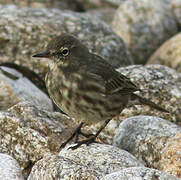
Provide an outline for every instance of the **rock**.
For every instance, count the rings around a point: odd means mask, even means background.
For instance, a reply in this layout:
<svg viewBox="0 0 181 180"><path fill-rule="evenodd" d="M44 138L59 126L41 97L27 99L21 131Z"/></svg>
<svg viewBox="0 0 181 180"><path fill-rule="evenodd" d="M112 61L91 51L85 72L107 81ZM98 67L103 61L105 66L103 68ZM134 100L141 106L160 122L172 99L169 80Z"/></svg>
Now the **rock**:
<svg viewBox="0 0 181 180"><path fill-rule="evenodd" d="M0 153L0 179L3 180L24 180L20 167L16 160L14 159L10 156L6 154Z"/></svg>
<svg viewBox="0 0 181 180"><path fill-rule="evenodd" d="M61 144L70 134L75 125L73 124L71 119L67 118L66 116L59 113L48 112L38 108L26 102L21 102L6 111L0 111L0 152L6 153L10 155L16 159L20 165L23 170L23 174L28 174L32 166L35 162L43 157L48 154L54 154L58 152Z"/></svg>
<svg viewBox="0 0 181 180"><path fill-rule="evenodd" d="M172 36L178 31L176 22L172 13L168 2L171 2L171 0L166 1L164 0L153 0L149 1L145 0L133 0L129 1L122 3L115 14L112 24L113 30L124 40L128 47L131 53L134 58L134 62L137 64L145 64L150 56L164 41L168 39Z"/></svg>
<svg viewBox="0 0 181 180"><path fill-rule="evenodd" d="M27 0L16 1L12 0L4 1L4 0L0 2L0 4L4 5L8 5L13 4L21 8L21 7L25 7L40 8L54 8L63 9L67 9L75 11L80 11L84 10L81 8L83 8L78 2L70 0L63 1L55 0L51 1L51 0L44 1L40 0L35 0L31 1Z"/></svg>
<svg viewBox="0 0 181 180"><path fill-rule="evenodd" d="M106 3L111 4L109 5L117 8L122 4L122 3L126 1L127 0L104 0L104 2L108 2Z"/></svg>
<svg viewBox="0 0 181 180"><path fill-rule="evenodd" d="M181 42L180 44L181 38L181 33L178 33L178 34L174 36L170 39L168 40L158 49L156 51L149 59L147 63L148 64L160 64L165 65L174 69L180 72L181 72L181 68L180 66L181 62L180 58L181 48Z"/></svg>
<svg viewBox="0 0 181 180"><path fill-rule="evenodd" d="M181 89L180 84L181 74L175 71L175 70L162 65L156 65L158 64L153 65L147 65L145 66L137 65L116 69L131 79L142 91L143 92L138 92L137 94L150 100L161 106L170 112L171 113L164 113L144 105L138 105L127 108L121 113L121 119L137 115L146 115L157 116L161 117L170 121L176 122L177 124L181 124L181 115L180 117L181 111Z"/></svg>
<svg viewBox="0 0 181 180"><path fill-rule="evenodd" d="M120 170L127 167L139 166L143 166L136 158L127 152L119 149L110 145L101 144L92 144L88 146L84 145L77 149L73 150L65 148L60 151L59 156L47 156L45 157L34 165L30 174L28 180L50 179L50 177L54 179L86 179L90 180L95 179L99 179L105 176L106 174Z"/></svg>
<svg viewBox="0 0 181 180"><path fill-rule="evenodd" d="M169 139L164 149L162 150L161 157L160 165L161 167L160 169L164 171L174 175L180 178L181 178L181 170L180 166L181 162L181 133L177 133L174 137L170 138Z"/></svg>
<svg viewBox="0 0 181 180"><path fill-rule="evenodd" d="M77 4L82 7L82 9L86 10L95 9L96 11L96 8L99 12L99 9L105 8L103 9L110 8L118 8L120 4L124 2L126 0L76 0Z"/></svg>
<svg viewBox="0 0 181 180"><path fill-rule="evenodd" d="M20 73L17 71L13 69L4 67L1 67L0 72L0 98L0 109L3 110L7 109L21 101L27 101L42 109L49 111L53 111L53 107L52 102L48 96L39 89L29 80ZM15 77L15 79L14 79L9 76L7 76L1 72L9 73L7 74Z"/></svg>
<svg viewBox="0 0 181 180"><path fill-rule="evenodd" d="M85 166L82 164L77 163L70 159L62 157L63 156L50 155L52 156L47 156L40 160L34 165L30 174L28 178L28 180L47 180L54 179L58 180L83 179L90 180L94 179L95 180L99 180L102 176L101 172L96 171L93 169L89 168L89 166Z"/></svg>
<svg viewBox="0 0 181 180"><path fill-rule="evenodd" d="M171 9L175 17L177 22L179 25L180 27L181 25L181 1L179 0L172 0L171 7Z"/></svg>
<svg viewBox="0 0 181 180"><path fill-rule="evenodd" d="M178 180L180 179L175 177L175 176L162 172L158 170L144 167L129 167L131 168L126 168L120 171L106 175L104 178L104 180L112 180L110 179L119 180L125 180L123 179L130 180L134 180L132 179L140 180L144 179L145 180L169 180Z"/></svg>
<svg viewBox="0 0 181 180"><path fill-rule="evenodd" d="M114 145L131 153L140 160L144 161L148 167L152 167L158 169L163 169L163 164L162 166L163 160L162 155L165 150L166 144L176 135L181 133L181 127L174 124L158 117L148 116L135 116L124 120L120 125L114 138ZM170 159L171 157L166 156Z"/></svg>
<svg viewBox="0 0 181 180"><path fill-rule="evenodd" d="M36 53L43 51L54 35L59 35L63 32L71 33L79 38L90 50L90 51L98 54L103 57L108 61L115 67L126 66L134 63L122 39L117 36L107 24L103 22L98 19L92 18L84 13L77 13L69 11L63 11L56 9L47 9L19 8L15 6L0 6L0 45L1 62L12 62L26 66L35 71L44 75L47 70L47 60L45 59L41 61L31 57Z"/></svg>
<svg viewBox="0 0 181 180"><path fill-rule="evenodd" d="M111 24L112 22L112 20L116 10L113 8L104 8L106 9L102 9L96 10L98 9L93 9L89 10L86 14L91 17L94 18L98 18L103 21L107 23L107 24Z"/></svg>
<svg viewBox="0 0 181 180"><path fill-rule="evenodd" d="M69 146L60 151L59 155L65 158L66 158L70 159L79 164L83 164L83 165L100 172L104 174L106 174L121 170L122 168L138 166L143 166L143 164L139 162L136 158L126 151L110 145L93 143L95 144L90 144L89 146L85 145L83 145L77 149L73 150L67 148L71 146Z"/></svg>

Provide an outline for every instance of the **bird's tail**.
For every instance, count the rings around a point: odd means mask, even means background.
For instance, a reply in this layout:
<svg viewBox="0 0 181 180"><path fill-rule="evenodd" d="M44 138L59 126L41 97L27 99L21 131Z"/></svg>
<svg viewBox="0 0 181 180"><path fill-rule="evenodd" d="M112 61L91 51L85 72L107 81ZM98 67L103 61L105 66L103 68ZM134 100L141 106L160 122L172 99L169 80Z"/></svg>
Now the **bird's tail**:
<svg viewBox="0 0 181 180"><path fill-rule="evenodd" d="M142 104L147 105L160 111L169 113L169 111L168 111L156 104L149 100L139 96L135 94L132 94L131 96L131 100L130 103L131 101L133 106L133 104L136 105L136 104L139 105L137 104L141 105Z"/></svg>

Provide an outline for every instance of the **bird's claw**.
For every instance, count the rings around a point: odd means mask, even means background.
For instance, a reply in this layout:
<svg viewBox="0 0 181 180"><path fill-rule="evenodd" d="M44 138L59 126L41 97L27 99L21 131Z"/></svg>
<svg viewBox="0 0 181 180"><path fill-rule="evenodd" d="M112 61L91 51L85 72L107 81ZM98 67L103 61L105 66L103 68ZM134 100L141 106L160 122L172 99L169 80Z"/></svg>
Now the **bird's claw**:
<svg viewBox="0 0 181 180"><path fill-rule="evenodd" d="M77 144L68 148L69 149L74 150L81 146L82 144L86 144L87 146L91 144L92 143L99 143L95 141L96 137L94 134L93 136L87 139L77 142Z"/></svg>

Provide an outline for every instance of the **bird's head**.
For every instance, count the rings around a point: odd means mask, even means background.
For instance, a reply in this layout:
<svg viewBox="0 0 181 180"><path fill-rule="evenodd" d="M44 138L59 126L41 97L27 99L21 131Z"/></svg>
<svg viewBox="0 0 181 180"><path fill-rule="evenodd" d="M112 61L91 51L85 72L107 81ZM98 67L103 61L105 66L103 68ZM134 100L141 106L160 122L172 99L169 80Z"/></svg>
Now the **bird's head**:
<svg viewBox="0 0 181 180"><path fill-rule="evenodd" d="M89 53L87 48L76 38L73 36L69 34L63 34L61 35L56 37L52 39L49 43L45 52L40 53L33 55L33 57L42 58L48 58L50 59L50 63L57 64L61 66L77 65L77 66L81 64L81 61L85 61L83 60L85 59L87 54Z"/></svg>

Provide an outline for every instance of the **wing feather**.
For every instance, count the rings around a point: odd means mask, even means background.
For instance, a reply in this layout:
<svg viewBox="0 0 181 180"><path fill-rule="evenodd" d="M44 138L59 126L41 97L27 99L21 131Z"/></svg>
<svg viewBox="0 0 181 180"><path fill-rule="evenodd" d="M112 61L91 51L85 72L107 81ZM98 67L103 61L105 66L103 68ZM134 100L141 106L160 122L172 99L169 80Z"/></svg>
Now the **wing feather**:
<svg viewBox="0 0 181 180"><path fill-rule="evenodd" d="M91 54L90 59L89 58L90 63L89 67L86 68L86 71L89 76L96 77L98 82L103 82L102 85L103 85L105 89L105 93L108 94L119 93L126 94L130 94L136 91L140 91L140 89L128 78L119 72L114 69L113 66L112 66L99 56L95 55L96 54Z"/></svg>

